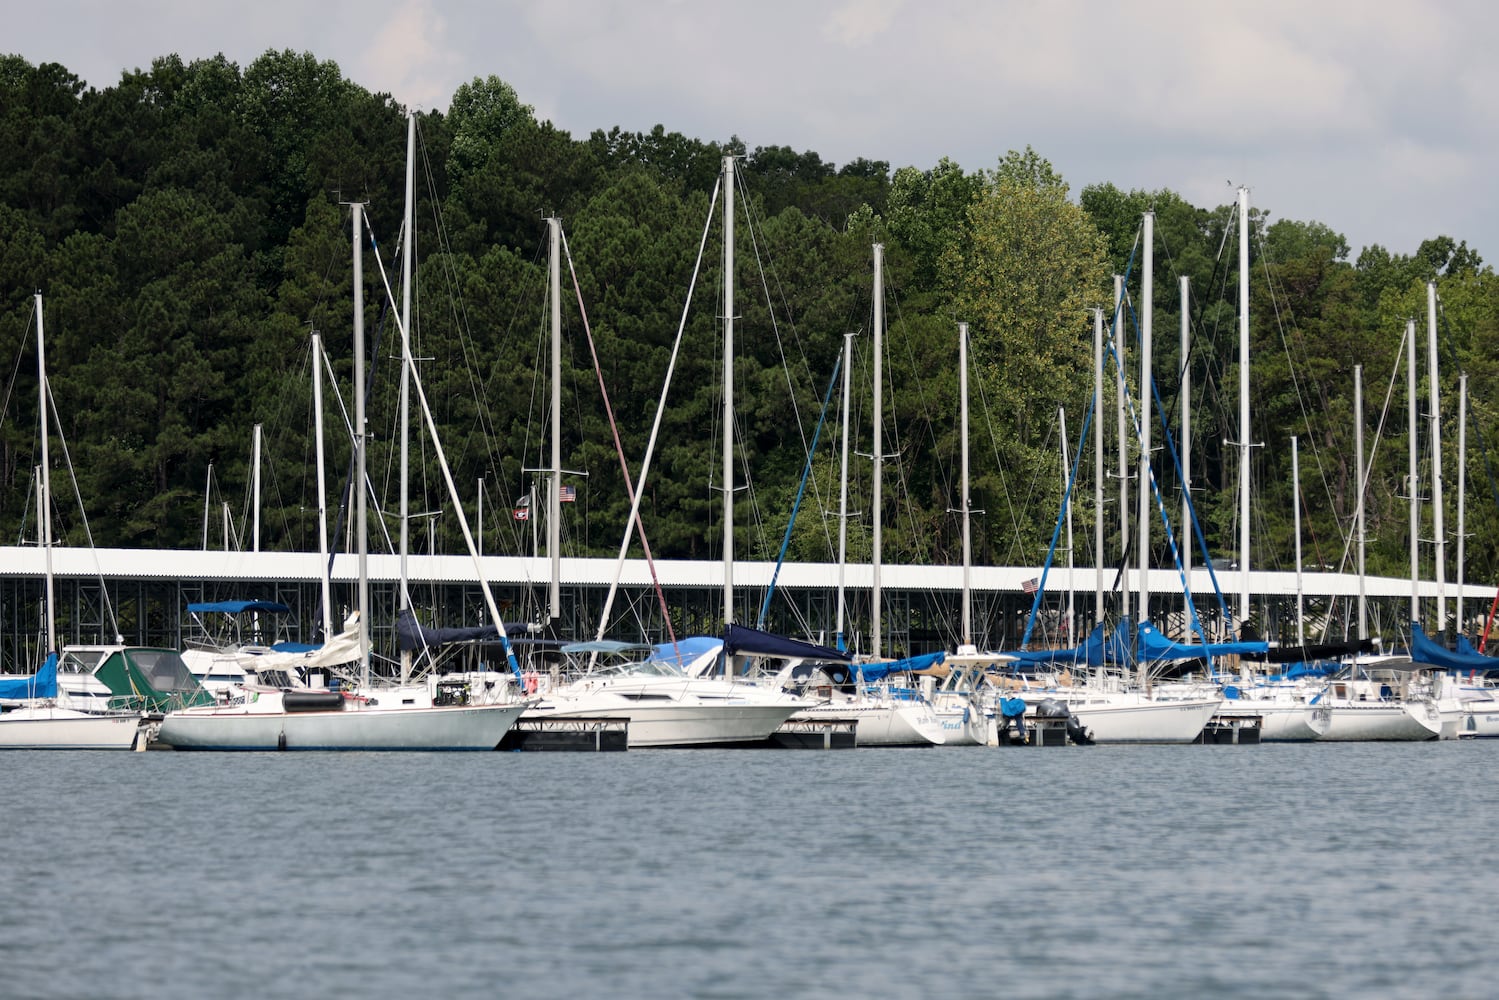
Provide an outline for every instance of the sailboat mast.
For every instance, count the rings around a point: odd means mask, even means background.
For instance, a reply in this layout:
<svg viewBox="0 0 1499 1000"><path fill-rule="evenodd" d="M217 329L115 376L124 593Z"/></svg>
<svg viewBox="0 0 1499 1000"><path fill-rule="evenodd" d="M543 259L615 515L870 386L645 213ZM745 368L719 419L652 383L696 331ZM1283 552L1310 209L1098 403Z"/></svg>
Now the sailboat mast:
<svg viewBox="0 0 1499 1000"><path fill-rule="evenodd" d="M551 341L551 474L548 495L548 524L547 541L551 567L549 590L549 620L554 621L560 617L560 516L561 484L561 364L562 356L561 333L561 287L560 266L561 226L559 217L547 218L549 233L549 286Z"/></svg>
<svg viewBox="0 0 1499 1000"><path fill-rule="evenodd" d="M253 426L252 437L252 487L253 509L252 552L260 552L260 531L261 497L262 492L261 483L262 425L258 423Z"/></svg>
<svg viewBox="0 0 1499 1000"><path fill-rule="evenodd" d="M855 335L851 332L845 334L845 340L842 391L842 412L838 575L836 618L836 649L845 650L845 602L847 539L848 470L850 445L849 436L849 416L853 339Z"/></svg>
<svg viewBox="0 0 1499 1000"><path fill-rule="evenodd" d="M1249 387L1250 365L1249 332L1249 189L1241 186L1238 190L1239 202L1239 480L1239 561L1241 584L1239 614L1241 626L1248 623L1250 615L1250 442Z"/></svg>
<svg viewBox="0 0 1499 1000"><path fill-rule="evenodd" d="M734 503L733 440L734 416L733 412L734 258L734 161L732 155L724 155L722 162L724 197L723 222L723 394L722 473L723 505L722 514L723 554L723 609L725 631L734 620L733 597L733 507Z"/></svg>
<svg viewBox="0 0 1499 1000"><path fill-rule="evenodd" d="M1437 291L1435 281L1428 281L1427 286L1429 394L1430 400L1432 505L1433 510L1434 562L1437 606L1436 633L1443 633L1446 628L1446 558L1442 465L1437 329Z"/></svg>
<svg viewBox="0 0 1499 1000"><path fill-rule="evenodd" d="M40 481L41 495L39 499L41 536L40 541L44 550L47 653L55 653L58 649L55 626L55 587L52 554L52 538L48 415L50 391L46 371L42 296L39 291L35 296L37 324L40 436Z"/></svg>
<svg viewBox="0 0 1499 1000"><path fill-rule="evenodd" d="M1302 532L1301 517L1298 438L1293 435L1291 439L1293 502L1293 519L1296 595L1296 614L1298 645L1305 647L1302 560Z"/></svg>
<svg viewBox="0 0 1499 1000"><path fill-rule="evenodd" d="M960 421L960 445L961 469L959 490L962 522L962 555L963 559L961 620L962 638L960 652L967 653L975 652L972 629L971 588L971 564L972 556L971 539L970 502L968 346L968 323L959 323Z"/></svg>
<svg viewBox="0 0 1499 1000"><path fill-rule="evenodd" d="M1152 492L1149 488L1152 432L1153 278L1153 242L1154 212L1146 211L1143 218L1143 256L1141 278L1141 347L1139 396L1140 404L1140 443L1137 468L1139 599L1139 622L1149 622L1150 580L1149 576L1152 514L1151 508ZM1143 682L1145 665L1142 661L1140 667Z"/></svg>
<svg viewBox="0 0 1499 1000"><path fill-rule="evenodd" d="M332 635L332 609L331 586L328 569L328 538L325 470L322 385L322 368L323 356L320 334L315 330L311 333L313 381L318 530L320 562L322 621L323 638L326 642Z"/></svg>
<svg viewBox="0 0 1499 1000"><path fill-rule="evenodd" d="M1066 633L1068 642L1075 645L1076 641L1074 636L1076 619L1075 608L1074 570L1075 566L1073 510L1069 487L1071 464L1064 407L1059 407L1059 430L1061 446L1061 478L1063 493L1064 513L1066 520L1067 570L1067 600Z"/></svg>
<svg viewBox="0 0 1499 1000"><path fill-rule="evenodd" d="M1185 544L1180 546L1184 583L1183 606L1184 621L1191 628L1194 616L1192 612L1190 578L1192 567L1194 536L1190 498L1191 480L1191 406L1189 277L1183 274L1180 278L1180 392L1181 402L1180 457L1182 488L1181 534Z"/></svg>
<svg viewBox="0 0 1499 1000"><path fill-rule="evenodd" d="M363 298L362 237L363 203L351 203L352 223L353 340L355 413L354 440L356 460L355 476L358 595L357 605L359 634L360 682L362 688L368 688L370 675L370 650L366 465L367 426L366 422L364 305Z"/></svg>
<svg viewBox="0 0 1499 1000"><path fill-rule="evenodd" d="M1419 622L1419 604L1418 583L1419 565L1418 544L1419 522L1418 433L1416 371L1415 320L1408 320L1406 332L1407 362L1409 530L1411 597L1410 621Z"/></svg>
<svg viewBox="0 0 1499 1000"><path fill-rule="evenodd" d="M1365 570L1366 545L1365 540L1365 453L1364 449L1362 365L1354 365L1354 388L1356 472L1357 491L1356 510L1358 596L1358 638L1361 642L1367 638L1367 596Z"/></svg>
<svg viewBox="0 0 1499 1000"><path fill-rule="evenodd" d="M1463 609L1465 578L1465 506L1466 484L1466 435L1468 400L1467 390L1467 376L1465 372L1459 376L1458 472L1456 563L1457 592L1456 599L1456 628L1459 633L1465 632Z"/></svg>
<svg viewBox="0 0 1499 1000"><path fill-rule="evenodd" d="M882 631L881 557L882 537L882 347L884 320L883 262L883 244L873 244L874 264L873 303L873 435L872 536L871 655L877 658L880 654Z"/></svg>
<svg viewBox="0 0 1499 1000"><path fill-rule="evenodd" d="M407 358L403 355L400 367L399 394L400 452L399 465L399 590L397 602L399 610L410 610L408 561L409 555L409 388L411 373ZM402 241L402 297L401 322L409 337L411 330L411 304L414 240L414 181L415 115L408 112L408 137L405 180L404 237ZM401 682L405 683L411 676L412 651L400 649Z"/></svg>
<svg viewBox="0 0 1499 1000"><path fill-rule="evenodd" d="M1095 482L1094 487L1095 522L1094 539L1095 581L1095 603L1093 620L1095 625L1103 623L1103 585L1105 558L1105 549L1103 540L1105 477L1103 423L1103 309L1094 308L1094 394L1093 405Z"/></svg>
<svg viewBox="0 0 1499 1000"><path fill-rule="evenodd" d="M1117 460L1119 483L1119 531L1120 563L1122 571L1121 614L1126 618L1130 616L1131 600L1127 559L1129 533L1129 485L1127 415L1126 411L1128 390L1125 365L1127 355L1126 342L1123 331L1125 325L1124 308L1124 277L1116 274L1114 279L1114 317L1110 334L1116 358L1117 369L1116 390Z"/></svg>

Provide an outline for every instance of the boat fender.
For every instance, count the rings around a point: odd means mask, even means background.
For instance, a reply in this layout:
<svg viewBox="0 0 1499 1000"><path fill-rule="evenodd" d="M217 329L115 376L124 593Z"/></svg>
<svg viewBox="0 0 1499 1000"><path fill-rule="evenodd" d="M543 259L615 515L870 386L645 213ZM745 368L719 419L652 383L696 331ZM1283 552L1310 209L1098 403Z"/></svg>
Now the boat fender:
<svg viewBox="0 0 1499 1000"><path fill-rule="evenodd" d="M523 689L526 694L532 694L536 693L539 687L539 675L534 671L527 671L523 676Z"/></svg>
<svg viewBox="0 0 1499 1000"><path fill-rule="evenodd" d="M283 707L286 712L339 711L344 707L344 699L339 693L326 691L288 691L282 694Z"/></svg>

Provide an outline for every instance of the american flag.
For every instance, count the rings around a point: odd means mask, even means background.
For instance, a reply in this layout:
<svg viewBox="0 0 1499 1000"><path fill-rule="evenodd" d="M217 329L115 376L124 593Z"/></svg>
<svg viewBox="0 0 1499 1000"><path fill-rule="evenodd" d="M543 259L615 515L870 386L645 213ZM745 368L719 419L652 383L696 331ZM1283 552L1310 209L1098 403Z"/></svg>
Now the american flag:
<svg viewBox="0 0 1499 1000"><path fill-rule="evenodd" d="M560 486L559 497L559 502L576 502L576 489L574 486L565 484Z"/></svg>
<svg viewBox="0 0 1499 1000"><path fill-rule="evenodd" d="M1039 588L1039 578L1032 578L1023 582L1022 587L1023 591L1027 594L1034 594Z"/></svg>

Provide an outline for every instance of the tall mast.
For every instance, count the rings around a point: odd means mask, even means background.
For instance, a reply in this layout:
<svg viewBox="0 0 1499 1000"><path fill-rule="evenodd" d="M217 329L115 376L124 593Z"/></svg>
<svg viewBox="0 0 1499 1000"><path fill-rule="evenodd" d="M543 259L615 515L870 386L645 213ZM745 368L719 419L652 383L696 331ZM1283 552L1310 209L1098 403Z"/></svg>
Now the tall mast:
<svg viewBox="0 0 1499 1000"><path fill-rule="evenodd" d="M41 467L39 476L41 488L40 509L41 543L44 550L47 654L58 652L55 622L55 587L52 554L52 538L48 415L50 391L46 371L42 295L37 291L35 298L37 327Z"/></svg>
<svg viewBox="0 0 1499 1000"><path fill-rule="evenodd" d="M1239 615L1241 624L1247 624L1250 616L1250 543L1249 521L1250 481L1250 446L1249 385L1250 363L1249 336L1249 191L1246 186L1238 189L1239 201L1239 431L1240 438L1239 485L1239 552L1241 584Z"/></svg>
<svg viewBox="0 0 1499 1000"><path fill-rule="evenodd" d="M836 649L845 650L845 582L846 578L848 474L850 444L849 437L849 415L853 340L854 333L845 333L845 340L842 391L842 412L838 576L836 619Z"/></svg>
<svg viewBox="0 0 1499 1000"><path fill-rule="evenodd" d="M882 631L881 561L882 531L882 344L884 321L883 264L883 244L874 244L873 325L873 423L872 550L872 590L871 655L877 658L880 654Z"/></svg>
<svg viewBox="0 0 1499 1000"><path fill-rule="evenodd" d="M315 426L315 447L317 494L317 507L321 587L322 625L324 642L332 637L332 608L331 585L328 569L328 548L327 509L324 452L322 384L322 366L323 356L320 334L315 330L311 333L312 346L313 390Z"/></svg>
<svg viewBox="0 0 1499 1000"><path fill-rule="evenodd" d="M733 597L733 505L734 501L733 440L734 415L733 411L734 255L734 161L732 155L724 155L722 162L724 197L723 220L723 271L723 427L722 431L723 545L723 607L725 631L734 620Z"/></svg>
<svg viewBox="0 0 1499 1000"><path fill-rule="evenodd" d="M261 479L262 425L257 423L253 426L252 437L252 495L253 503L252 536L252 552L260 552Z"/></svg>
<svg viewBox="0 0 1499 1000"><path fill-rule="evenodd" d="M1190 627L1193 623L1190 581L1193 555L1194 535L1190 499L1191 477L1191 407L1189 277L1183 274L1180 278L1180 390L1181 402L1180 457L1182 488L1181 534L1184 542L1180 547L1184 582L1183 609L1184 619Z"/></svg>
<svg viewBox="0 0 1499 1000"><path fill-rule="evenodd" d="M1139 400L1140 414L1140 444L1137 464L1139 600L1139 623L1149 622L1151 523L1153 519L1151 510L1152 492L1149 486L1151 475L1150 471L1152 431L1153 282L1153 242L1154 212L1146 211L1143 218L1143 259L1141 277L1141 346ZM1144 680L1145 665L1142 661L1139 669Z"/></svg>
<svg viewBox="0 0 1499 1000"><path fill-rule="evenodd" d="M1466 435L1468 400L1467 393L1467 376L1464 372L1459 378L1458 473L1456 567L1457 594L1456 599L1456 629L1461 635L1465 630L1463 608L1465 577L1465 506L1466 484Z"/></svg>
<svg viewBox="0 0 1499 1000"><path fill-rule="evenodd" d="M1431 435L1431 466L1435 579L1437 591L1437 615L1435 628L1438 633L1445 633L1447 620L1446 607L1446 558L1442 465L1437 329L1437 291L1435 281L1428 281L1427 288L1430 417Z"/></svg>
<svg viewBox="0 0 1499 1000"><path fill-rule="evenodd" d="M409 388L411 373L407 358L403 355L400 367L399 396L400 445L399 522L399 591L397 601L399 610L410 610L408 561L409 551ZM402 248L402 297L401 322L409 337L411 333L411 298L413 277L415 113L408 112L408 140L405 181L405 200ZM411 677L412 651L400 649L401 682L405 683Z"/></svg>
<svg viewBox="0 0 1499 1000"><path fill-rule="evenodd" d="M562 356L561 333L561 288L560 265L561 226L559 218L547 218L549 233L549 283L551 339L551 476L548 494L548 549L551 565L549 592L549 619L555 621L560 615L560 507L562 470L561 463L561 362Z"/></svg>
<svg viewBox="0 0 1499 1000"><path fill-rule="evenodd" d="M1297 645L1305 646L1302 562L1302 535L1300 501L1298 439L1294 434L1291 438L1292 468L1294 544L1295 561Z"/></svg>
<svg viewBox="0 0 1499 1000"><path fill-rule="evenodd" d="M1418 434L1416 369L1415 320L1408 320L1406 332L1407 360L1409 529L1411 597L1410 619L1413 623L1420 622L1418 585L1419 563L1418 547L1419 517Z"/></svg>
<svg viewBox="0 0 1499 1000"><path fill-rule="evenodd" d="M1073 506L1068 488L1071 477L1071 464L1067 428L1064 407L1059 407L1059 430L1061 446L1061 473L1064 509L1066 521L1067 567L1067 604L1066 633L1069 641L1076 645L1074 633L1076 621L1074 575L1075 564L1074 543Z"/></svg>
<svg viewBox="0 0 1499 1000"><path fill-rule="evenodd" d="M1124 277L1116 274L1114 280L1114 315L1110 335L1116 358L1117 373L1116 386L1117 461L1119 483L1119 533L1120 561L1122 570L1121 615L1129 618L1132 601L1129 582L1129 570L1127 562L1129 531L1129 489L1127 399L1128 395L1125 363L1127 355L1127 339L1123 334L1125 324L1124 309Z"/></svg>
<svg viewBox="0 0 1499 1000"><path fill-rule="evenodd" d="M960 421L960 444L961 466L959 494L961 507L963 572L962 578L961 653L977 652L973 642L971 598L971 550L969 441L968 323L959 323Z"/></svg>
<svg viewBox="0 0 1499 1000"><path fill-rule="evenodd" d="M1105 549L1103 539L1105 479L1103 421L1103 309L1094 308L1094 385L1093 416L1095 448L1094 453L1094 495L1095 517L1094 546L1095 574L1095 601L1093 621L1095 625L1102 623L1104 618L1103 597L1103 585L1105 558Z"/></svg>
<svg viewBox="0 0 1499 1000"><path fill-rule="evenodd" d="M351 203L352 223L353 332L355 415L354 437L356 461L355 480L358 590L357 595L361 687L368 688L370 676L370 651L366 461L367 433L366 422L364 304L363 298L362 233L363 203Z"/></svg>
<svg viewBox="0 0 1499 1000"><path fill-rule="evenodd" d="M1354 365L1355 446L1357 470L1356 526L1357 544L1358 604L1358 640L1367 639L1367 617L1365 513L1366 474L1363 429L1363 406L1362 365Z"/></svg>

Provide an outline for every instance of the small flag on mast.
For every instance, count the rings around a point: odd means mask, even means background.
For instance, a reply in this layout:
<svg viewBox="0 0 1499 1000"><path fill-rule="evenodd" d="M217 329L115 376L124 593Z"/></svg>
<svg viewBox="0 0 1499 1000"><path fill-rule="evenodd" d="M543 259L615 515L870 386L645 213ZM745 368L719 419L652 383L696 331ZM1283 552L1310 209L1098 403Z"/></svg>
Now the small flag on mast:
<svg viewBox="0 0 1499 1000"><path fill-rule="evenodd" d="M518 498L517 505L512 511L512 516L514 521L525 521L529 519L530 494Z"/></svg>
<svg viewBox="0 0 1499 1000"><path fill-rule="evenodd" d="M559 502L576 502L576 489L574 486L565 484L560 486L559 497Z"/></svg>
<svg viewBox="0 0 1499 1000"><path fill-rule="evenodd" d="M1023 582L1022 587L1023 591L1027 594L1034 594L1039 588L1039 579L1034 577Z"/></svg>

